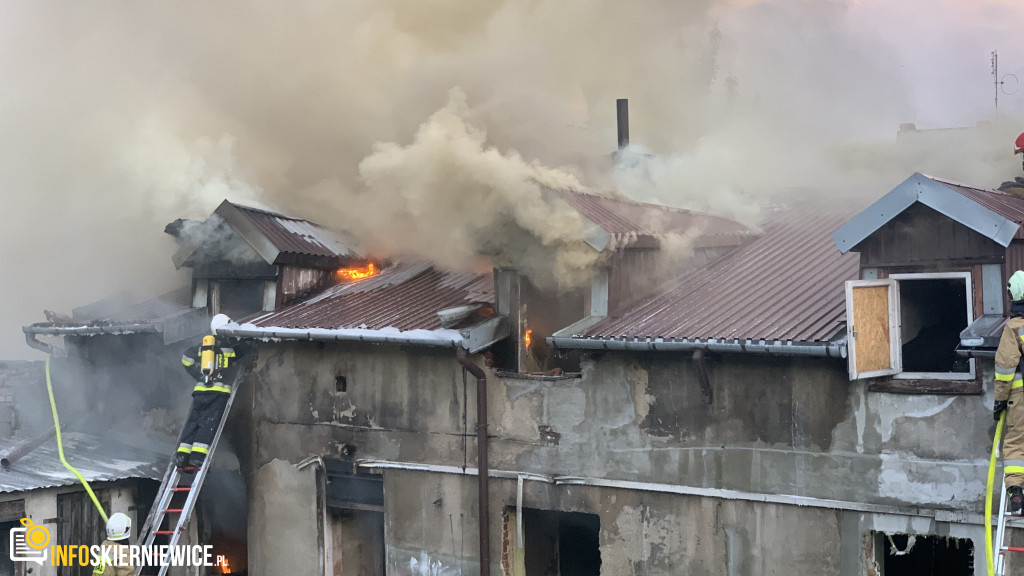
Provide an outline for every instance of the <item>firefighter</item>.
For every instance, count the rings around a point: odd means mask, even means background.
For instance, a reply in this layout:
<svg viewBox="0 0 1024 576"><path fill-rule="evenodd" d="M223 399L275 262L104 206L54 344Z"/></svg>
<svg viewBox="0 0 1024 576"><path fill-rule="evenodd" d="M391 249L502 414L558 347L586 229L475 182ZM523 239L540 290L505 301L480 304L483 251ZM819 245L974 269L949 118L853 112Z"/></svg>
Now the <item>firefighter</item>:
<svg viewBox="0 0 1024 576"><path fill-rule="evenodd" d="M180 438L174 461L175 465L184 472L197 470L205 460L228 401L238 368L239 356L245 352L245 345L234 340L230 342L217 336L217 330L232 321L225 314L217 314L211 321L211 334L204 336L200 347L187 349L182 356L182 363L186 371L196 382L192 395L192 406Z"/></svg>
<svg viewBox="0 0 1024 576"><path fill-rule="evenodd" d="M101 549L106 548L109 553L103 554L93 571L93 575L114 576L134 576L135 570L130 564L128 550L123 550L127 545L130 536L132 523L130 517L123 513L116 513L110 516L106 524L107 539L101 545ZM118 558L116 563L114 557Z"/></svg>
<svg viewBox="0 0 1024 576"><path fill-rule="evenodd" d="M1006 429L1003 438L1003 466L1005 482L1012 512L1018 514L1024 509L1024 384L1020 365L1024 348L1024 271L1017 270L1009 279L1007 289L1010 301L1010 316L1003 329L995 358L994 419L998 421L1002 413L1006 411Z"/></svg>

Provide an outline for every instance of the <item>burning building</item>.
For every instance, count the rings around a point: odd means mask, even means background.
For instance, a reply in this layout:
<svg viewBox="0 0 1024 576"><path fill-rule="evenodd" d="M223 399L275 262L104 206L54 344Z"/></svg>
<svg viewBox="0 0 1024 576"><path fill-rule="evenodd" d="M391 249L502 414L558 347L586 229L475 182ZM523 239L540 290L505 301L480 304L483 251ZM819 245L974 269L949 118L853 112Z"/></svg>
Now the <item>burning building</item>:
<svg viewBox="0 0 1024 576"><path fill-rule="evenodd" d="M235 525L198 534L229 554L230 568L254 574L587 574L767 573L782 567L794 573L861 574L930 573L940 565L956 573L980 573L985 567L982 507L989 446L991 356L1006 305L1002 288L1009 273L1024 266L1017 253L1024 224L1024 199L916 174L861 213L844 212L812 200L772 209L756 230L723 218L560 188L544 192L583 219L599 265L585 282L551 284L509 265L478 272L452 272L419 258L365 254L351 238L304 220L225 202L203 223L180 222L169 229L182 241L173 263L192 270L192 283L172 297L118 311L98 305L25 328L31 345L45 347L37 337L62 335L70 364L104 377L84 380L85 390L110 390L132 378L121 352L142 349L155 376L139 404L151 409L187 385L169 370L177 347L201 332L201 321L214 311L234 314L219 336L248 339L258 347L255 366L241 387L224 439L230 470L217 502L239 499L226 515ZM667 251L682 240L683 255Z"/></svg>

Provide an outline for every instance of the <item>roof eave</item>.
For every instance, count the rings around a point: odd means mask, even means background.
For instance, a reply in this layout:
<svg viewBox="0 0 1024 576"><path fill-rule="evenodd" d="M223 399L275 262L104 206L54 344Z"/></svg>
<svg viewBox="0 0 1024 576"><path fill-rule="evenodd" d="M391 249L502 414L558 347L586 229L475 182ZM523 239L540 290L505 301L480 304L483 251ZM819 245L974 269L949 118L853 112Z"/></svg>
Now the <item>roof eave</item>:
<svg viewBox="0 0 1024 576"><path fill-rule="evenodd" d="M243 327L231 324L218 330L218 334L231 337L289 341L324 341L353 342L375 344L390 344L450 348L456 348L463 345L461 335L458 339L448 338L440 334L435 337L407 334L403 336L403 332L387 333L376 330L368 330L357 332L350 330L312 329L292 329L280 327Z"/></svg>
<svg viewBox="0 0 1024 576"><path fill-rule="evenodd" d="M554 336L547 338L548 344L557 348L591 350L649 352L690 352L700 350L711 352L751 354L782 356L799 356L847 358L847 345L845 339L816 342L807 342L752 340L686 339L645 338L641 339L567 337Z"/></svg>
<svg viewBox="0 0 1024 576"><path fill-rule="evenodd" d="M152 323L118 324L86 326L56 326L51 323L39 323L22 327L23 332L27 334L44 335L75 336L90 336L104 334L110 334L121 335L139 333L155 333L161 331L160 325Z"/></svg>

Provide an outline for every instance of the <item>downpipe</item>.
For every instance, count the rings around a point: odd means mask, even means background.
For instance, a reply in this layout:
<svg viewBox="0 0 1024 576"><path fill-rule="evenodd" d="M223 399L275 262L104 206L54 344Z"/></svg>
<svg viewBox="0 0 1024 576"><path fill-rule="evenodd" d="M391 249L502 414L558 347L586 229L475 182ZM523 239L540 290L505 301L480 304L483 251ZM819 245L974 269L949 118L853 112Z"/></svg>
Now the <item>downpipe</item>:
<svg viewBox="0 0 1024 576"><path fill-rule="evenodd" d="M456 353L457 359L464 369L474 376L477 380L477 423L478 467L478 524L479 536L480 576L489 576L490 559L489 554L489 494L488 479L489 475L488 462L487 411L487 400L486 373L469 358L467 350L463 348L458 348Z"/></svg>

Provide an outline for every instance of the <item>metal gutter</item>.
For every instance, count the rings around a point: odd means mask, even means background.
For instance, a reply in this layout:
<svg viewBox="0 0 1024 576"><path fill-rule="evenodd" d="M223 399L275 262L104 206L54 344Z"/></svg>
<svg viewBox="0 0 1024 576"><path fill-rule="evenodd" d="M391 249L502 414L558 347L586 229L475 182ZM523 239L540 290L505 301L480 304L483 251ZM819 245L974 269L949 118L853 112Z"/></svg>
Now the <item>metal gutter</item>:
<svg viewBox="0 0 1024 576"><path fill-rule="evenodd" d="M246 338L261 338L281 340L304 341L331 341L354 342L377 344L392 344L439 347L446 348L460 348L462 343L450 340L367 334L335 333L326 330L312 331L290 330L284 331L279 331L272 328L263 329L235 328L219 328L217 334L231 337Z"/></svg>
<svg viewBox="0 0 1024 576"><path fill-rule="evenodd" d="M521 477L525 480L537 481L558 486L590 486L664 493L702 497L821 508L869 513L933 518L937 521L979 525L984 525L984 515L975 513L910 506L906 507L781 494L756 493L716 488L703 488L679 485L563 475L546 475L528 472L500 470L489 470L488 477L515 480ZM359 467L379 470L391 469L472 476L479 474L474 468L381 460L364 459L356 461Z"/></svg>
<svg viewBox="0 0 1024 576"><path fill-rule="evenodd" d="M21 328L25 334L44 335L77 336L89 336L103 334L125 334L145 332L155 333L160 331L155 324L119 324L84 326L57 326L48 323L44 324L35 324Z"/></svg>
<svg viewBox="0 0 1024 576"><path fill-rule="evenodd" d="M847 358L847 344L845 339L834 341L815 343L795 343L788 341L775 341L770 343L766 341L740 340L727 341L714 339L696 340L635 339L631 340L608 338L581 338L552 336L547 339L548 344L557 348L572 349L622 351L691 352L702 350L711 352L757 354L787 356L828 357Z"/></svg>

